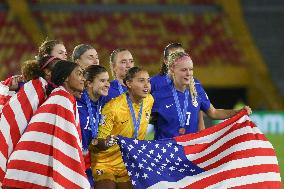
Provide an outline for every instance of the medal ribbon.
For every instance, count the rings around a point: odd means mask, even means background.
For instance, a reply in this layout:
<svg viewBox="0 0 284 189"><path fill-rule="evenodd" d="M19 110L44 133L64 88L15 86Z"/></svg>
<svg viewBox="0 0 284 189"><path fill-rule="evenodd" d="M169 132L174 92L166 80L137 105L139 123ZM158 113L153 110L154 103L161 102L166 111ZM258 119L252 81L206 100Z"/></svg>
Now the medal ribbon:
<svg viewBox="0 0 284 189"><path fill-rule="evenodd" d="M122 86L118 80L117 79L118 87L120 95L124 93L124 91L122 87Z"/></svg>
<svg viewBox="0 0 284 189"><path fill-rule="evenodd" d="M184 109L181 112L181 108L180 103L178 98L176 89L175 89L174 85L171 81L169 77L167 77L167 81L170 86L171 86L172 92L174 98L175 104L178 114L179 119L180 127L183 128L185 127L186 115L188 104L188 102L189 92L187 88L185 92Z"/></svg>
<svg viewBox="0 0 284 189"><path fill-rule="evenodd" d="M135 114L132 102L129 95L127 93L126 98L127 96L127 101L131 114L134 126L134 138L138 138L138 133L140 125L142 114L143 104L143 100L141 104L140 103L140 108L137 123L136 120Z"/></svg>
<svg viewBox="0 0 284 189"><path fill-rule="evenodd" d="M98 130L99 118L100 114L100 110L101 106L99 101L98 100L98 105L97 110L95 114L95 123L93 117L93 113L90 99L88 94L87 91L84 91L83 94L85 98L87 106L89 117L89 121L92 134L92 138L95 139L97 136ZM88 145L87 143L89 142L85 141L84 142L84 148L87 147L88 149ZM84 137L85 139L86 141L86 137Z"/></svg>

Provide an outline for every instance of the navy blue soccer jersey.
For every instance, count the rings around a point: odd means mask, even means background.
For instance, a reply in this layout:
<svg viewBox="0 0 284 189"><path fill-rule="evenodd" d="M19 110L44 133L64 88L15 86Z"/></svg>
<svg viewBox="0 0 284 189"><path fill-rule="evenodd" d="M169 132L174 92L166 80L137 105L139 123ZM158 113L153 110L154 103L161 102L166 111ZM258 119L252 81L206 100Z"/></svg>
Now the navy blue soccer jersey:
<svg viewBox="0 0 284 189"><path fill-rule="evenodd" d="M92 139L92 134L90 124L90 117L88 111L85 95L82 95L80 99L77 99L77 106L79 114L80 120L80 125L82 134L82 138L83 148L84 148L88 147ZM100 99L96 102L90 100L91 105L93 114L92 113L92 118L95 123L95 117L98 107L99 108L101 109L104 104L104 98L106 97L100 97ZM100 114L99 119L101 118L101 115ZM99 103L100 101L100 105L99 107ZM101 110L98 111L101 112Z"/></svg>
<svg viewBox="0 0 284 189"><path fill-rule="evenodd" d="M154 98L154 104L151 112L157 114L157 125L155 125L155 139L171 138L180 135L179 129L181 128L179 120L177 108L175 104L174 98L172 92L172 85L166 85L159 90L153 92L152 94ZM193 133L198 131L198 125L199 119L198 115L200 110L206 112L210 107L210 101L207 95L201 85L199 81L195 79L195 85L198 95L197 100L197 104L193 105L191 96L189 92L188 105L185 117L185 133L183 134ZM178 91L177 90L177 94L180 104L182 111L184 108L185 93Z"/></svg>
<svg viewBox="0 0 284 189"><path fill-rule="evenodd" d="M158 74L150 78L151 88L151 93L152 95L155 91L159 90L165 86L168 85L167 81L166 77L167 79L167 75L164 75Z"/></svg>
<svg viewBox="0 0 284 189"><path fill-rule="evenodd" d="M82 95L80 99L76 99L77 101L77 107L79 115L82 138L82 143L86 168L86 173L90 182L91 186L94 186L94 183L90 166L90 158L89 153L85 154L91 142L92 138L92 133L90 123L93 120L94 123L101 120L101 110L105 103L105 97L100 97L98 101L95 102L90 99L91 106L92 110L92 114L91 119L88 112L87 102L86 104L86 95ZM96 120L96 115L98 109L99 111L99 120ZM84 90L83 94L87 92L85 91Z"/></svg>
<svg viewBox="0 0 284 189"><path fill-rule="evenodd" d="M126 86L120 84L120 85L122 89L122 93L120 92L119 85L119 81L117 80L113 80L110 82L110 86L108 94L105 98L105 103L106 103L112 99L122 94L123 93L124 93L128 90Z"/></svg>

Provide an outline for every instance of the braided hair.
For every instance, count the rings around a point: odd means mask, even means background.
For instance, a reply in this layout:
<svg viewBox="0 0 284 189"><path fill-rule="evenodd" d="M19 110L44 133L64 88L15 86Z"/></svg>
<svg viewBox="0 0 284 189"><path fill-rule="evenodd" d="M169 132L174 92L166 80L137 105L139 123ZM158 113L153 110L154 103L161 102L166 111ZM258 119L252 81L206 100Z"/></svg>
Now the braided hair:
<svg viewBox="0 0 284 189"><path fill-rule="evenodd" d="M190 57L187 53L183 52L174 52L169 55L168 68L167 67L168 71L170 67L173 67L178 60L186 56ZM192 104L195 105L196 105L197 101L198 94L195 86L195 82L193 77L190 78L190 83L188 87L189 88L192 99ZM170 73L167 73L171 76L169 77L172 77Z"/></svg>

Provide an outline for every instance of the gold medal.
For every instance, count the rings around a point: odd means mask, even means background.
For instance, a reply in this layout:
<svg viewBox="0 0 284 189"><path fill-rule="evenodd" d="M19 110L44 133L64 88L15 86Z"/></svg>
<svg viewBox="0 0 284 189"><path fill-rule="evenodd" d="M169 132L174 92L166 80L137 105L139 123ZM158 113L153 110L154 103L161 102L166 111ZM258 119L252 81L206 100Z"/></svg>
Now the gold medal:
<svg viewBox="0 0 284 189"><path fill-rule="evenodd" d="M185 128L180 128L179 130L179 134L183 135L184 133L185 135Z"/></svg>

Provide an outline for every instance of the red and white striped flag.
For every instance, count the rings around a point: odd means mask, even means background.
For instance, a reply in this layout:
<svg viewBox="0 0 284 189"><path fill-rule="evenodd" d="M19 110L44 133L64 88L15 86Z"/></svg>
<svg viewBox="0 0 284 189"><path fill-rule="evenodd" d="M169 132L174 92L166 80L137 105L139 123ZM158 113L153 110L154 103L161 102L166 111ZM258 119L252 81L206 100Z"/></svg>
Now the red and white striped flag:
<svg viewBox="0 0 284 189"><path fill-rule="evenodd" d="M246 189L282 189L278 163L274 150L271 144L250 119L244 110L237 115L219 124L196 133L176 137L171 139L148 141L141 141L119 137L119 142L122 152L124 161L132 182L135 188L151 188L155 189L166 188L180 188L209 189L217 188Z"/></svg>
<svg viewBox="0 0 284 189"><path fill-rule="evenodd" d="M5 177L3 181L3 186L7 186L19 188L71 188L73 189L82 188L86 189L91 187L85 173L85 169L82 150L81 136L75 97L66 91L62 86L53 91L49 97L37 110L31 120L26 130L22 136L14 151L10 156Z"/></svg>
<svg viewBox="0 0 284 189"><path fill-rule="evenodd" d="M9 86L12 80L12 77L9 78L4 81L0 82L0 114L1 114L3 106L5 105L14 94L16 94L15 91L9 91Z"/></svg>
<svg viewBox="0 0 284 189"><path fill-rule="evenodd" d="M45 90L47 83L42 77L38 79L29 81L20 89L18 93L11 98L8 103L6 103L2 110L0 121L0 187L6 171L6 167L7 161L10 155L14 149L16 144L18 143L32 116L37 109L46 99Z"/></svg>

